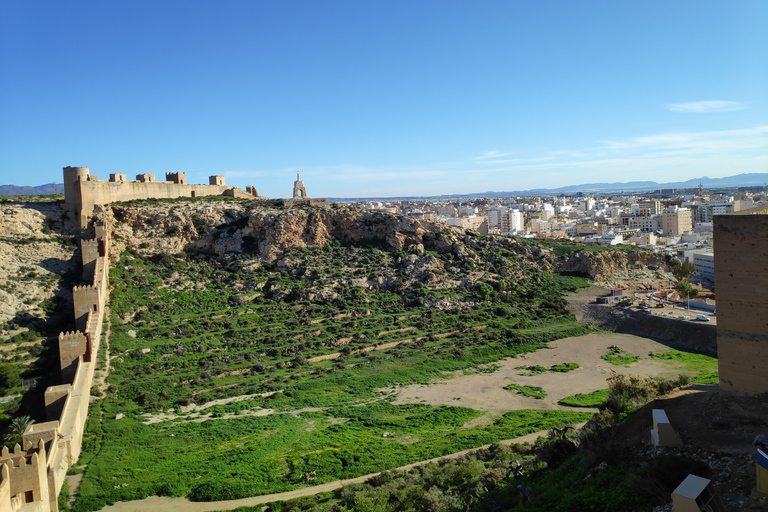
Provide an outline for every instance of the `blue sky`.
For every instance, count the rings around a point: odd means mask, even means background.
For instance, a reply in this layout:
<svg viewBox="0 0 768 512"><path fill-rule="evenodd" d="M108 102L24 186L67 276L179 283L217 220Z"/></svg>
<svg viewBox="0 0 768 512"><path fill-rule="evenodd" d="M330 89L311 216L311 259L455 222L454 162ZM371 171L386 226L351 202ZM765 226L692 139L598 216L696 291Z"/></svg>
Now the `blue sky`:
<svg viewBox="0 0 768 512"><path fill-rule="evenodd" d="M224 174L229 185L255 185L262 195L287 198L299 170L311 197L358 197L439 194L547 188L583 183L642 180L671 181L768 171L768 3L764 1L497 1L236 1L26 2L0 0L0 184L35 185L61 180L62 166L87 166L103 179L113 172L139 173L185 171L190 183L207 183L207 175Z"/></svg>

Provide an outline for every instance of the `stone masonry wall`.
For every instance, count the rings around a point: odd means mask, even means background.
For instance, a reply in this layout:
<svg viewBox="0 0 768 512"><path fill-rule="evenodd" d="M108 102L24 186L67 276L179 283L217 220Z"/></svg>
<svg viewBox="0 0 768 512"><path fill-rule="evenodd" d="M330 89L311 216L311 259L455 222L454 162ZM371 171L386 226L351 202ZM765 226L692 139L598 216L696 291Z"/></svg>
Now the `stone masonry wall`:
<svg viewBox="0 0 768 512"><path fill-rule="evenodd" d="M754 394L768 392L768 207L730 214L714 216L715 278L718 307L718 352L720 383L721 389L745 392Z"/></svg>
<svg viewBox="0 0 768 512"><path fill-rule="evenodd" d="M109 238L103 226L93 226L97 238L81 242L85 278L88 284L73 289L77 331L59 335L60 363L63 385L49 387L45 393L45 401L47 422L30 425L23 435L22 446L16 445L12 454L6 447L0 453L0 512L19 510L41 512L58 512L57 499L68 470L79 459L96 363L103 326L104 307L108 289L108 254Z"/></svg>

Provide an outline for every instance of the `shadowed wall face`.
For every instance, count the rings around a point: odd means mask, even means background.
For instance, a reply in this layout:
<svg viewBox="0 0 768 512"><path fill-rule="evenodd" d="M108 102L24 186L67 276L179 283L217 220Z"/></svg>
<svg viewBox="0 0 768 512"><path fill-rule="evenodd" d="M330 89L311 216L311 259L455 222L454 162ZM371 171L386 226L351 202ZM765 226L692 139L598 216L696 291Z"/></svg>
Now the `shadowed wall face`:
<svg viewBox="0 0 768 512"><path fill-rule="evenodd" d="M720 385L722 389L745 392L753 394L768 392L768 208L752 210L758 214L736 214L718 215L714 217L715 281L717 298L718 334L718 358Z"/></svg>

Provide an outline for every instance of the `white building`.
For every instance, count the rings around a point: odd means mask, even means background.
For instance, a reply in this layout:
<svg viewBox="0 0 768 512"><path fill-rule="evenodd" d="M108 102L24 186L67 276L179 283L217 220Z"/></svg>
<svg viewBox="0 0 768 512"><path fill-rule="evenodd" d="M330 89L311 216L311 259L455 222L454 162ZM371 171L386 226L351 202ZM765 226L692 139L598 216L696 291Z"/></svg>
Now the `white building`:
<svg viewBox="0 0 768 512"><path fill-rule="evenodd" d="M507 210L500 215L500 229L502 234L511 234L523 231L524 223L523 213L518 210Z"/></svg>
<svg viewBox="0 0 768 512"><path fill-rule="evenodd" d="M701 249L692 252L692 260L697 272L703 277L714 283L714 255L712 249Z"/></svg>
<svg viewBox="0 0 768 512"><path fill-rule="evenodd" d="M731 203L715 203L703 204L699 206L700 222L713 222L713 216L728 213L734 211L734 205Z"/></svg>

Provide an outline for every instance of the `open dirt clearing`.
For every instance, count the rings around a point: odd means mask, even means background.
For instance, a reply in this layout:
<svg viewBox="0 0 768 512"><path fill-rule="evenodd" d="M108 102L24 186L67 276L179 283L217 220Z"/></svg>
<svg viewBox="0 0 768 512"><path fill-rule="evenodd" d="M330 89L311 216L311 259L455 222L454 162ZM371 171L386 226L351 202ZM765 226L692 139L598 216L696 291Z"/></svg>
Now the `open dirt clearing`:
<svg viewBox="0 0 768 512"><path fill-rule="evenodd" d="M431 405L457 405L487 412L491 417L516 409L573 409L556 404L559 400L567 396L607 388L607 379L612 369L619 373L646 376L675 376L679 374L681 365L648 358L649 352L667 352L669 347L653 340L627 334L605 333L563 339L551 342L547 348L515 358L510 358L497 362L500 368L492 373L478 373L466 375L462 372L455 372L453 377L427 385L414 385L394 389L399 395L394 404L423 403ZM527 377L515 367L539 365L549 368L553 364L576 362L581 367L568 373L549 372ZM642 358L628 367L615 366L600 358L614 345L618 346L624 351ZM542 387L548 393L545 399L530 398L502 388L512 383L516 384Z"/></svg>

